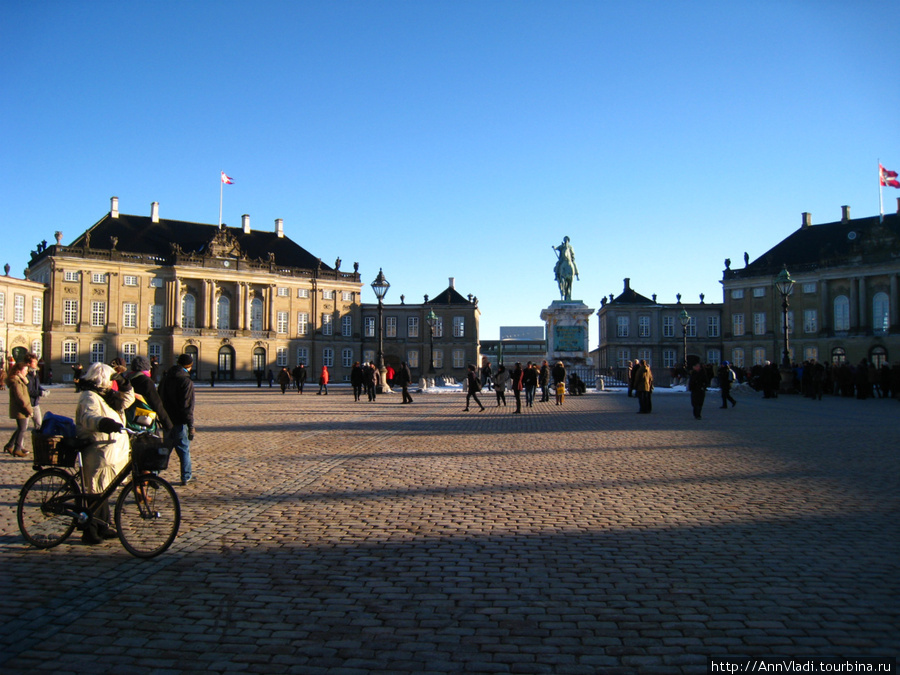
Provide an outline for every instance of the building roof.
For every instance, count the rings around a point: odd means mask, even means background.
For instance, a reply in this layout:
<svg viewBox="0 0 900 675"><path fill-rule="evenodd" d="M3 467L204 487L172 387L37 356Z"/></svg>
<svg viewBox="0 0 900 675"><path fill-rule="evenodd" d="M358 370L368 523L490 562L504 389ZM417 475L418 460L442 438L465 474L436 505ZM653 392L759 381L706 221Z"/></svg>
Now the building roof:
<svg viewBox="0 0 900 675"><path fill-rule="evenodd" d="M640 294L633 290L630 286L630 278L624 278L624 288L622 293L608 303L611 304L649 304L653 305L657 304L655 301Z"/></svg>
<svg viewBox="0 0 900 675"><path fill-rule="evenodd" d="M895 261L900 253L900 214L885 214L883 221L877 216L851 220L847 210L846 217L839 221L816 225L809 224L809 214L805 214L801 227L755 260L740 269L726 269L722 278L727 279L773 276L785 266L792 273L815 269L859 264L864 260L866 265Z"/></svg>
<svg viewBox="0 0 900 675"><path fill-rule="evenodd" d="M286 236L279 237L276 232L251 230L246 233L239 227L223 226L159 218L157 223L149 216L120 214L116 217L109 213L80 236L68 247L73 248L85 246L89 240L89 248L96 250L116 250L168 258L174 253L184 254L215 255L265 261L272 260L279 265L298 268L331 270L332 269ZM214 250L215 242L219 244L218 251Z"/></svg>
<svg viewBox="0 0 900 675"><path fill-rule="evenodd" d="M468 299L455 290L454 286L450 286L442 292L433 298L429 299L425 304L432 305L467 305L471 304Z"/></svg>

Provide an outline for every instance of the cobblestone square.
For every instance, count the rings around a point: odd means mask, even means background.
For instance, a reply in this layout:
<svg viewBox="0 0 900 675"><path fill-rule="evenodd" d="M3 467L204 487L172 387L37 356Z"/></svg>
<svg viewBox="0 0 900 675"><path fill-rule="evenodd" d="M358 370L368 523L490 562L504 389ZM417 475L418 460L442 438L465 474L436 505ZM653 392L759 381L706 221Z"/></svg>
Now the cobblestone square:
<svg viewBox="0 0 900 675"><path fill-rule="evenodd" d="M332 387L329 396L281 394L279 388L223 387L197 389L197 436L191 448L198 484L176 489L182 501L182 528L171 550L147 562L132 557L115 541L89 548L75 534L59 547L42 551L27 546L14 521L17 492L32 471L31 462L2 455L0 494L1 673L289 673L343 675L370 673L705 673L708 656L898 656L900 652L900 463L897 453L900 405L896 400L762 398L741 391L737 407L721 411L717 394L710 391L702 420L693 420L687 395L655 395L652 414L636 416L637 401L618 393L568 397L562 407L538 403L516 416L485 395L485 412L463 412L464 396L414 394L414 405L400 405L399 394L356 404L347 388ZM74 417L75 393L55 387L43 410ZM179 464L174 454L164 477L176 484ZM4 418L0 428L8 438L13 424Z"/></svg>

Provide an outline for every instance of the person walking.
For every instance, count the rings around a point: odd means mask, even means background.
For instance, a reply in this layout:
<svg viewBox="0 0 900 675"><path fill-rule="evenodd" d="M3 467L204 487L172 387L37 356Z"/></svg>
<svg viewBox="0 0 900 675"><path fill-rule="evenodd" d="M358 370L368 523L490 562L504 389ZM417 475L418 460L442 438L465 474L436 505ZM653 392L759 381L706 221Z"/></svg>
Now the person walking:
<svg viewBox="0 0 900 675"><path fill-rule="evenodd" d="M190 374L194 362L191 354L182 354L178 357L176 365L169 369L159 387L159 394L166 412L174 425L169 436L181 463L181 485L186 486L196 481L193 475L190 451L190 444L195 435L194 418L195 393Z"/></svg>
<svg viewBox="0 0 900 675"><path fill-rule="evenodd" d="M732 397L730 393L732 385L736 377L728 361L724 361L717 370L717 379L719 384L722 401L721 409L727 409L727 404L730 400L732 407L736 406L736 400Z"/></svg>
<svg viewBox="0 0 900 675"><path fill-rule="evenodd" d="M474 399L475 403L479 405L480 411L484 411L485 407L481 403L477 395L481 388L481 385L476 374L476 368L474 364L470 364L468 367L467 378L467 390L465 411L469 411L469 405L470 399Z"/></svg>
<svg viewBox="0 0 900 675"><path fill-rule="evenodd" d="M303 364L298 364L291 372L292 379L294 386L298 393L302 393L303 384L306 378L306 373Z"/></svg>
<svg viewBox="0 0 900 675"><path fill-rule="evenodd" d="M539 386L541 387L542 395L540 402L549 402L549 392L550 370L547 360L543 360L542 364L539 370Z"/></svg>
<svg viewBox="0 0 900 675"><path fill-rule="evenodd" d="M501 405L506 406L505 390L510 379L510 375L503 364L499 365L496 377L494 381L494 389L496 393L497 403L497 408Z"/></svg>
<svg viewBox="0 0 900 675"><path fill-rule="evenodd" d="M364 382L364 372L362 367L359 362L355 362L351 370L350 377L350 381L353 391L354 401L358 402L361 398Z"/></svg>
<svg viewBox="0 0 900 675"><path fill-rule="evenodd" d="M35 430L40 430L43 418L40 405L40 399L45 395L46 391L41 386L38 371L38 364L39 360L36 355L30 353L24 358L28 366L27 372L28 390L33 413L31 417Z"/></svg>
<svg viewBox="0 0 900 675"><path fill-rule="evenodd" d="M286 390L290 385L292 381L291 375L286 366L283 366L279 372L278 377L278 382L281 388L282 394L285 394Z"/></svg>
<svg viewBox="0 0 900 675"><path fill-rule="evenodd" d="M24 445L29 420L32 416L33 410L29 393L27 373L28 367L26 362L14 363L8 368L5 380L9 393L9 417L16 421L16 428L5 446L5 451L16 457L24 457L29 454Z"/></svg>
<svg viewBox="0 0 900 675"><path fill-rule="evenodd" d="M482 388L487 389L493 386L493 373L491 364L487 356L482 356L481 379Z"/></svg>
<svg viewBox="0 0 900 675"><path fill-rule="evenodd" d="M521 414L521 394L523 387L523 378L524 374L520 362L516 362L514 369L511 375L511 384L516 402L516 409L512 412L515 414Z"/></svg>
<svg viewBox="0 0 900 675"><path fill-rule="evenodd" d="M369 402L374 402L376 399L376 395L377 371L373 363L369 362L364 365L363 370L364 384Z"/></svg>
<svg viewBox="0 0 900 675"><path fill-rule="evenodd" d="M316 395L322 395L324 389L324 394L327 395L328 393L327 387L329 380L329 373L327 367L323 364L319 379L319 390Z"/></svg>
<svg viewBox="0 0 900 675"><path fill-rule="evenodd" d="M691 371L688 382L688 389L690 392L694 418L698 420L702 419L702 409L708 384L707 376L700 363L695 363Z"/></svg>
<svg viewBox="0 0 900 675"><path fill-rule="evenodd" d="M647 361L641 358L633 372L634 389L639 402L639 414L649 414L652 410L652 402L653 378L651 369Z"/></svg>
<svg viewBox="0 0 900 675"><path fill-rule="evenodd" d="M526 407L533 407L534 397L536 392L538 381L538 372L535 364L528 362L524 371L523 372L523 386L525 391Z"/></svg>
<svg viewBox="0 0 900 675"><path fill-rule="evenodd" d="M414 402L408 390L412 377L407 362L402 362L399 368L395 373L395 383L401 387L402 395L402 404L410 404Z"/></svg>

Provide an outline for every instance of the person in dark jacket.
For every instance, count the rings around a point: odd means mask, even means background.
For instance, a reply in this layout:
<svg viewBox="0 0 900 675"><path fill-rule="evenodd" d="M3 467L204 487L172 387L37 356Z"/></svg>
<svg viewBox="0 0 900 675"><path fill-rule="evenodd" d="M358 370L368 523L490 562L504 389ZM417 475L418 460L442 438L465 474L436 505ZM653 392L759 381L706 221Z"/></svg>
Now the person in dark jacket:
<svg viewBox="0 0 900 675"><path fill-rule="evenodd" d="M294 384L299 394L303 393L304 385L307 379L307 372L305 366L301 363L294 368L292 372L292 376Z"/></svg>
<svg viewBox="0 0 900 675"><path fill-rule="evenodd" d="M409 403L413 403L413 399L409 393L408 388L412 378L407 362L403 362L395 373L394 382L400 386L402 391L402 399L401 403L405 404Z"/></svg>
<svg viewBox="0 0 900 675"><path fill-rule="evenodd" d="M543 360L542 364L539 371L539 386L541 387L542 395L540 402L549 402L549 392L550 370L547 360Z"/></svg>
<svg viewBox="0 0 900 675"><path fill-rule="evenodd" d="M151 363L145 356L135 356L131 363L131 372L127 374L127 378L130 382L137 398L139 396L157 415L157 422L167 434L172 431L173 425L167 413L151 375Z"/></svg>
<svg viewBox="0 0 900 675"><path fill-rule="evenodd" d="M476 373L476 368L474 364L470 364L468 367L467 380L467 390L465 411L469 411L469 405L470 399L474 399L475 403L479 405L481 411L484 411L485 407L481 403L477 395L481 388L481 385Z"/></svg>
<svg viewBox="0 0 900 675"><path fill-rule="evenodd" d="M695 363L691 371L688 382L688 389L690 392L694 418L700 421L702 413L702 409L705 398L706 391L709 383L705 372L700 363Z"/></svg>
<svg viewBox="0 0 900 675"><path fill-rule="evenodd" d="M361 398L364 381L364 374L363 369L359 362L355 362L351 370L350 377L350 381L353 391L354 401L358 402Z"/></svg>
<svg viewBox="0 0 900 675"><path fill-rule="evenodd" d="M736 406L736 400L732 397L730 393L732 385L735 379L735 374L731 369L728 361L724 361L717 370L717 378L720 390L722 401L721 409L727 409L727 403L731 401L732 407Z"/></svg>
<svg viewBox="0 0 900 675"><path fill-rule="evenodd" d="M28 391L30 398L33 411L32 418L35 430L40 430L42 422L42 414L40 406L40 399L44 395L45 391L40 384L38 369L38 364L39 360L37 356L29 353L25 358L28 365L27 377L28 383Z"/></svg>
<svg viewBox="0 0 900 675"><path fill-rule="evenodd" d="M513 370L511 374L511 384L516 402L516 409L512 412L515 414L521 414L521 393L523 389L523 378L524 374L520 362L516 362Z"/></svg>
<svg viewBox="0 0 900 675"><path fill-rule="evenodd" d="M170 438L181 463L181 482L183 487L194 481L190 452L190 442L194 437L195 432L194 421L194 406L195 400L194 387L190 375L194 360L190 354L181 354L177 360L177 364L167 371L158 391L164 407L173 425Z"/></svg>
<svg viewBox="0 0 900 675"><path fill-rule="evenodd" d="M283 395L286 391L286 389L290 386L292 379L291 375L286 366L283 366L279 372L277 379Z"/></svg>

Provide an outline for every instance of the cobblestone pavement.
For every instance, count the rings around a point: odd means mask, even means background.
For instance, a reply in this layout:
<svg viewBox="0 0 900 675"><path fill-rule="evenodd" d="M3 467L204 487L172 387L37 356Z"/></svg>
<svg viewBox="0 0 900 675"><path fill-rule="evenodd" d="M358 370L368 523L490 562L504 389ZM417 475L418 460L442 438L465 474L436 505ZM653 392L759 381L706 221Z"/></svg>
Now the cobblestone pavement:
<svg viewBox="0 0 900 675"><path fill-rule="evenodd" d="M0 489L0 672L105 673L290 673L344 675L368 673L701 673L709 656L897 656L900 650L898 401L741 397L736 408L721 411L712 392L701 421L693 420L687 395L656 395L652 415L635 415L636 401L618 393L567 398L563 407L542 403L515 416L486 397L487 411L464 413L462 395L417 395L414 405L399 405L399 395L355 404L348 390L333 387L329 396L282 394L275 388L200 388L193 458L199 484L178 489L184 510L181 532L169 552L147 562L132 557L115 541L88 548L76 536L53 550L32 549L21 539L14 519L18 489L31 472L31 463L2 454ZM75 393L55 388L44 410L73 416ZM178 479L178 459L174 457L164 477ZM11 420L2 420L0 432L11 434Z"/></svg>

